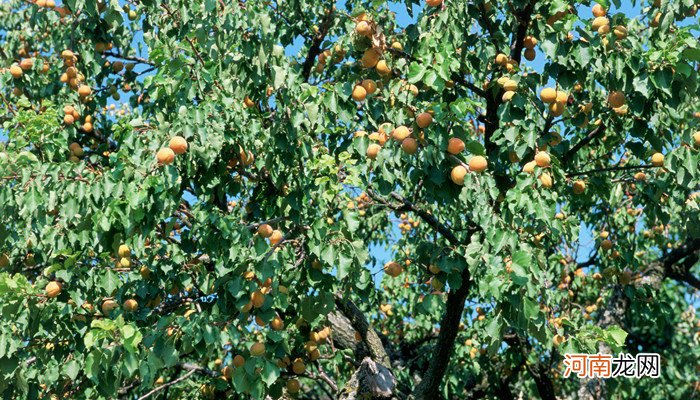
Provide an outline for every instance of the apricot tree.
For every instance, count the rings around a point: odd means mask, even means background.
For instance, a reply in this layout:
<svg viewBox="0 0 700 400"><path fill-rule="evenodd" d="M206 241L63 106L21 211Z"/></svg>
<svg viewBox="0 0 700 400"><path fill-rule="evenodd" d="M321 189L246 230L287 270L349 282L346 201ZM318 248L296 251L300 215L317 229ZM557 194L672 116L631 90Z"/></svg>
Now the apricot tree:
<svg viewBox="0 0 700 400"><path fill-rule="evenodd" d="M70 398L408 398L681 398L697 392L700 328L698 317L700 90L698 84L697 0L628 2L537 0L319 1L6 0L0 6L1 111L0 200L0 390L7 399ZM575 353L661 353L660 378L581 379L564 376L564 354Z"/></svg>

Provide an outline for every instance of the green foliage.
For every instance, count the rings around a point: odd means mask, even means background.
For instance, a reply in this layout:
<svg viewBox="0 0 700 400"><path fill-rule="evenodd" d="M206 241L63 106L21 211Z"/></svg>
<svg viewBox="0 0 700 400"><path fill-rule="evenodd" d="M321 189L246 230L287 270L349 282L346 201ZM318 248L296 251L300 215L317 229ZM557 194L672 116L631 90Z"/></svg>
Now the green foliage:
<svg viewBox="0 0 700 400"><path fill-rule="evenodd" d="M2 124L0 166L0 390L5 398L212 398L222 396L323 398L349 382L363 353L344 341L362 329L338 325L339 301L352 301L378 333L391 363L395 397L444 398L501 397L504 389L527 398L575 395L581 382L563 377L562 354L576 352L659 352L664 360L661 379L609 380L605 388L614 398L682 398L698 390L697 262L700 245L699 97L696 1L686 0L638 6L604 1L612 32L592 32L589 3L557 1L469 2L446 0L439 8L408 0L399 4L380 1L302 2L297 0L228 2L145 0L133 3L66 0L54 7L14 0L0 4ZM462 186L453 182L450 171L479 155L488 160L487 170L467 173ZM159 163L155 155L178 135L189 147L171 163ZM410 155L390 133L399 126L409 127L419 149ZM539 96L545 86L565 93L560 117ZM361 103L352 99L353 88L368 78L379 87ZM441 362L447 367L436 388L425 388L416 378L429 376ZM391 71L363 67L361 60L375 49ZM526 34L537 39L536 61L520 60ZM549 152L551 165L523 171L539 150ZM372 38L353 33L362 16L372 23ZM500 77L518 83L511 100L505 102ZM264 223L282 235L279 244L257 232ZM390 259L403 271L394 279L381 268ZM433 122L421 130L414 118L429 111ZM612 108L609 95L623 92L626 104ZM466 149L455 155L446 151L456 137ZM33 60L18 78L9 67ZM405 7L412 21L397 19L394 10ZM369 146L383 143L375 160L367 156ZM61 292L52 298L45 287L58 281ZM664 154L663 166L651 165L654 153ZM297 378L303 387L296 396L289 387ZM452 349L444 359L435 354L442 345ZM301 374L291 366L296 358L306 366ZM264 354L252 354L253 344L264 344ZM576 181L586 183L583 193L573 192ZM236 355L245 357L245 364L234 367ZM511 62L497 64L499 53Z"/></svg>

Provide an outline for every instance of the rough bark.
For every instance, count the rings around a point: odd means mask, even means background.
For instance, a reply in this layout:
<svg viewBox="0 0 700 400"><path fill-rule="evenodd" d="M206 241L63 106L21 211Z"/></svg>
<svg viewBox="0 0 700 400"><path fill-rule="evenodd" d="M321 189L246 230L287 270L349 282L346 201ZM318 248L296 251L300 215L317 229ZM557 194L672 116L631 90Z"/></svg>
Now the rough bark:
<svg viewBox="0 0 700 400"><path fill-rule="evenodd" d="M416 389L413 395L415 399L434 399L439 398L440 385L449 364L449 361L453 353L455 340L458 332L458 327L462 317L465 301L471 287L469 270L466 265L461 275L462 279L462 284L458 289L453 291L448 295L445 312L440 323L441 328L438 336L436 345L432 352L432 357L430 365Z"/></svg>
<svg viewBox="0 0 700 400"><path fill-rule="evenodd" d="M377 399L392 397L396 383L395 379L391 371L381 364L376 362L369 357L365 357L341 392L339 398L342 400Z"/></svg>
<svg viewBox="0 0 700 400"><path fill-rule="evenodd" d="M335 300L337 311L328 314L328 320L332 324L334 344L343 349L352 349L356 360L362 360L351 378L341 391L340 398L345 400L390 398L393 394L396 387L396 380L391 370L391 360L378 333L372 328L362 312L353 302L337 294Z"/></svg>

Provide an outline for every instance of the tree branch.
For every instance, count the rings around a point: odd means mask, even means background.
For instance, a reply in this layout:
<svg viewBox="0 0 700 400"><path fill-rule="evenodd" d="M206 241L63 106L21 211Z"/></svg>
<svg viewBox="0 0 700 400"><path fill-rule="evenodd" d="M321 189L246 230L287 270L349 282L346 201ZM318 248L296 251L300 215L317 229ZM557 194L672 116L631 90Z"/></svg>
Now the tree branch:
<svg viewBox="0 0 700 400"><path fill-rule="evenodd" d="M663 260L663 267L664 275L669 278L686 283L700 291L700 279L691 274L690 270L700 259L700 239L693 239L676 249L667 254Z"/></svg>
<svg viewBox="0 0 700 400"><path fill-rule="evenodd" d="M128 56L124 55L111 51L106 51L102 53L102 54L106 56L109 56L129 61L132 61L140 63L149 65L154 66L155 64L149 60L141 57L133 56Z"/></svg>
<svg viewBox="0 0 700 400"><path fill-rule="evenodd" d="M389 195L399 201L400 205L394 205L387 201L377 194L371 189L367 189L368 195L375 200L392 209L399 212L408 211L413 212L417 215L430 226L443 236L453 245L457 245L461 244L460 240L455 236L452 230L437 220L435 216L417 207L412 203L406 199L394 192ZM477 228L473 228L474 232Z"/></svg>
<svg viewBox="0 0 700 400"><path fill-rule="evenodd" d="M464 308L465 301L471 287L469 268L465 265L461 275L461 286L455 290L450 291L447 299L445 312L440 322L440 329L435 347L432 352L432 356L428 369L423 376L421 381L414 393L415 399L434 399L439 398L440 387L454 349L454 344Z"/></svg>
<svg viewBox="0 0 700 400"><path fill-rule="evenodd" d="M568 164L576 153L583 147L589 143L598 136L603 135L606 129L606 125L603 122L590 132L579 142L566 152L562 158L562 164Z"/></svg>
<svg viewBox="0 0 700 400"><path fill-rule="evenodd" d="M372 358L383 365L387 368L391 369L391 362L378 335L375 330L371 328L364 315L354 303L348 299L344 299L340 294L336 294L335 299L335 304L342 314L346 316L350 322L353 329L359 333L364 343L367 347Z"/></svg>
<svg viewBox="0 0 700 400"><path fill-rule="evenodd" d="M536 0L532 0L521 10L516 12L515 14L518 24L515 35L512 41L510 58L519 64L522 56L522 51L524 47L524 42L531 19L534 7L537 1Z"/></svg>
<svg viewBox="0 0 700 400"><path fill-rule="evenodd" d="M328 8L325 16L319 27L318 33L314 37L302 67L302 75L305 82L308 82L316 57L321 53L321 45L332 24L334 14L333 10L334 8L332 4Z"/></svg>
<svg viewBox="0 0 700 400"><path fill-rule="evenodd" d="M143 400L158 392L178 383L188 378L196 372L196 370L192 369L180 377L170 382L164 384L155 388L139 398L138 400Z"/></svg>
<svg viewBox="0 0 700 400"><path fill-rule="evenodd" d="M651 165L629 165L627 166L616 166L579 172L567 173L567 177L571 177L585 175L589 175L594 173L615 171L630 170L644 169L655 168L655 166Z"/></svg>

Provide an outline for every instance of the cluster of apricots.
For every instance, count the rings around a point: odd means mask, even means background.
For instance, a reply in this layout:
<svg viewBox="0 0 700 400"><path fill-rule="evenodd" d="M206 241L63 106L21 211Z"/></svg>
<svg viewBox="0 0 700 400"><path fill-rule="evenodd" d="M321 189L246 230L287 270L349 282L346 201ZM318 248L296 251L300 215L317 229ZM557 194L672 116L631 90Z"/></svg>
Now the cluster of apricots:
<svg viewBox="0 0 700 400"><path fill-rule="evenodd" d="M398 126L390 131L390 136L395 142L399 143L402 150L407 154L412 155L416 153L419 148L419 144L425 144L424 134L422 129L426 128L433 122L432 110L430 111L421 113L415 116L415 121L416 129L403 125ZM366 154L369 159L375 160L388 139L387 131L390 125L386 124L382 124L377 131L367 136L371 142L367 148ZM367 135L367 132L361 130L354 133L354 137L362 137Z"/></svg>
<svg viewBox="0 0 700 400"><path fill-rule="evenodd" d="M69 161L75 162L79 162L81 158L84 154L84 150L82 146L78 143L74 142L69 145L69 153L70 151Z"/></svg>
<svg viewBox="0 0 700 400"><path fill-rule="evenodd" d="M351 210L357 208L359 216L364 216L366 213L365 208L369 207L372 202L371 198L367 195L368 194L364 192L354 198L355 199L347 202L347 208ZM328 223L332 225L333 221L332 218L329 217Z"/></svg>
<svg viewBox="0 0 700 400"><path fill-rule="evenodd" d="M264 223L259 225L257 229L257 233L263 238L268 239L270 243L270 245L275 246L279 244L283 239L283 235L281 231L277 229L273 229L268 223Z"/></svg>
<svg viewBox="0 0 700 400"><path fill-rule="evenodd" d="M173 163L176 155L180 155L185 153L188 148L188 143L183 137L179 136L175 136L171 138L168 147L161 148L156 155L157 161L162 165L168 165Z"/></svg>
<svg viewBox="0 0 700 400"><path fill-rule="evenodd" d="M67 105L63 107L64 116L63 121L65 125L72 125L80 120L81 115L77 108L71 105ZM86 115L81 126L82 130L89 133L93 131L93 119L91 115Z"/></svg>
<svg viewBox="0 0 700 400"><path fill-rule="evenodd" d="M85 82L85 76L79 72L76 66L77 57L72 50L65 50L61 52L61 57L63 61L64 72L59 79L62 83L67 83L70 88L77 91L82 101L85 102L89 101L93 90L83 82Z"/></svg>
<svg viewBox="0 0 700 400"><path fill-rule="evenodd" d="M407 215L406 213L402 213L399 217L401 221L398 225L400 229L402 234L406 234L410 232L413 228L417 228L421 222L419 220L415 220Z"/></svg>

